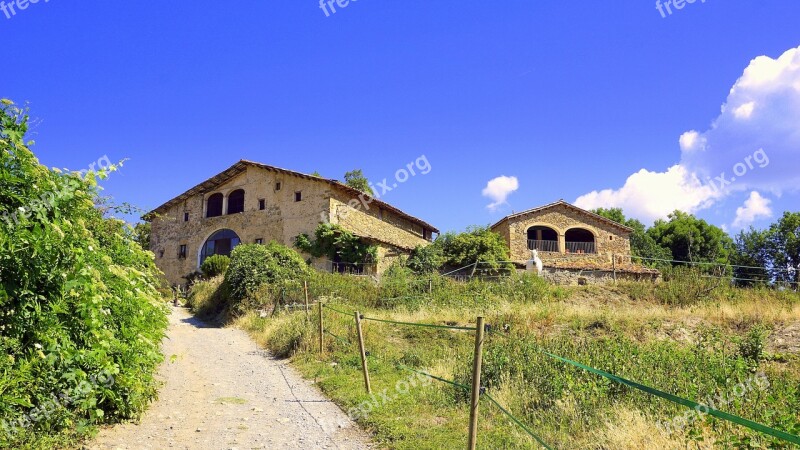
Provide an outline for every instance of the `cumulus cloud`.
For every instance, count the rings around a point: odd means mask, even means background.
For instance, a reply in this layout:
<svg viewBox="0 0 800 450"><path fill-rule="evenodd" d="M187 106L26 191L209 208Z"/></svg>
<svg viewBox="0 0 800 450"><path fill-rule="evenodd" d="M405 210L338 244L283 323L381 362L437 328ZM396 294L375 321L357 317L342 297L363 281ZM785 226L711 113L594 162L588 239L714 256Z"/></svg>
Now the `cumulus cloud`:
<svg viewBox="0 0 800 450"><path fill-rule="evenodd" d="M800 153L800 47L788 51L776 59L761 55L752 61L732 88L720 114L706 131L689 130L679 137L680 161L665 172L652 172L644 169L630 176L621 188L591 192L578 198L576 205L586 208L607 207L621 207L629 214L644 220L652 220L665 217L676 208L692 213L711 207L715 202L735 192L758 190L776 195L800 189L800 172L796 168Z"/></svg>
<svg viewBox="0 0 800 450"><path fill-rule="evenodd" d="M519 183L517 177L499 176L489 181L483 190L482 195L492 200L492 203L487 206L491 211L506 203L508 196L519 188Z"/></svg>
<svg viewBox="0 0 800 450"><path fill-rule="evenodd" d="M694 175L690 173L682 165L676 165L663 172L653 172L643 169L629 177L622 188L595 191L580 197L575 202L576 206L586 209L593 209L599 207L620 207L630 216L649 219L663 217L677 209L687 211L710 206L718 197L720 193L709 185L705 185Z"/></svg>
<svg viewBox="0 0 800 450"><path fill-rule="evenodd" d="M752 191L749 197L741 207L737 208L736 212L736 216L732 226L739 229L749 226L757 219L762 218L768 218L772 216L772 210L770 207L771 200L768 199L762 196L756 191Z"/></svg>

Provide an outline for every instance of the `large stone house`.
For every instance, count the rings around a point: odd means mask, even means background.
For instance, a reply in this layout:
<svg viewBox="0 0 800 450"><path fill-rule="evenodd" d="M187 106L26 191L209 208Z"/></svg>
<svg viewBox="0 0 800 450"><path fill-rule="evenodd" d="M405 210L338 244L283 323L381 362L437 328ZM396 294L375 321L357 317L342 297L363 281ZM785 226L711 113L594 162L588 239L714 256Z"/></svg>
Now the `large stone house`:
<svg viewBox="0 0 800 450"><path fill-rule="evenodd" d="M215 254L227 255L239 243L267 243L272 240L293 247L295 237L304 233L312 236L318 225L325 222L336 224L378 247L378 259L366 271L380 273L398 257L411 251L417 246L430 243L437 228L382 201L367 197L361 192L339 182L258 163L242 160L222 172L179 195L144 216L151 224L151 250L155 253L156 263L172 284L183 284L186 276L198 270L205 258ZM317 268L330 270L334 262L312 259Z"/></svg>
<svg viewBox="0 0 800 450"><path fill-rule="evenodd" d="M565 256L611 261L612 255L629 256L631 252L630 239L632 229L601 216L559 200L560 201L507 216L491 227L493 231L503 236L509 246L512 261L524 261L530 259L532 249L538 250L543 259L558 259Z"/></svg>

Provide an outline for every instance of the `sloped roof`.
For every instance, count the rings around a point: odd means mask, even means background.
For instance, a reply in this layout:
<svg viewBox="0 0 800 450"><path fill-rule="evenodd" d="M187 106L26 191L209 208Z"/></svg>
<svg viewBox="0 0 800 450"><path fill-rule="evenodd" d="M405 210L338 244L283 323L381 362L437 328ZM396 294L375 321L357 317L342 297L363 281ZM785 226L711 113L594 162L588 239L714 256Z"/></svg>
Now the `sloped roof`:
<svg viewBox="0 0 800 450"><path fill-rule="evenodd" d="M557 207L562 206L607 224L608 225L626 232L630 232L635 231L631 228L626 226L592 212L573 205L567 202L562 199L552 203L507 216L491 226L492 230L504 222L510 220L526 215L539 212Z"/></svg>
<svg viewBox="0 0 800 450"><path fill-rule="evenodd" d="M356 198L364 193L333 179L328 179L251 161L241 160L229 168L195 186L161 205L143 216L144 220L150 220L155 214L163 211L193 196L206 193L246 171L247 167L255 167L287 175L325 183ZM440 232L436 227L397 208L374 197L373 203L429 230L435 233Z"/></svg>

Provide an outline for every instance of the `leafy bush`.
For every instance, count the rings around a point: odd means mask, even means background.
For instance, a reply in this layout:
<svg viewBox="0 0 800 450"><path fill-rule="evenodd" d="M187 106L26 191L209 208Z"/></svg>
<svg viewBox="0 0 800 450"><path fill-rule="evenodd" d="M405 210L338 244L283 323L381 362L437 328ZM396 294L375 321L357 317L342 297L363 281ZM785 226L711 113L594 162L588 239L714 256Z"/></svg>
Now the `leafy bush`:
<svg viewBox="0 0 800 450"><path fill-rule="evenodd" d="M205 278L212 278L224 274L230 263L230 257L223 255L214 255L205 259L201 267L201 271Z"/></svg>
<svg viewBox="0 0 800 450"><path fill-rule="evenodd" d="M134 239L134 232L121 221L104 218L94 205L98 202L97 178L104 178L109 172L67 173L48 169L39 163L24 141L28 117L27 112L4 99L0 107L0 315L0 349L5 356L0 359L0 448L62 446L53 442L59 434L79 434L94 424L137 417L156 393L156 384L152 375L162 358L158 348L167 326L166 309L157 291L159 273L154 264L152 254L144 251Z"/></svg>
<svg viewBox="0 0 800 450"><path fill-rule="evenodd" d="M408 268L418 274L429 274L434 272L441 268L445 261L443 250L441 245L427 245L417 247L413 250L406 263Z"/></svg>
<svg viewBox="0 0 800 450"><path fill-rule="evenodd" d="M295 251L285 246L272 242L267 245L250 244L240 245L233 250L229 267L225 274L225 281L229 287L231 300L236 305L245 300L253 299L256 293L262 286L270 284L278 284L293 280L298 280L310 275L310 269L301 256Z"/></svg>
<svg viewBox="0 0 800 450"><path fill-rule="evenodd" d="M465 233L446 233L438 237L433 245L440 247L444 260L445 265L455 268L463 267L481 261L483 269L498 269L508 267L509 253L508 247L500 235L492 231L487 227L469 227Z"/></svg>
<svg viewBox="0 0 800 450"><path fill-rule="evenodd" d="M360 264L374 262L377 258L377 247L364 242L361 238L335 224L323 223L316 228L314 241L306 234L298 235L295 239L295 247L302 251L317 257L326 257L332 261L354 264Z"/></svg>

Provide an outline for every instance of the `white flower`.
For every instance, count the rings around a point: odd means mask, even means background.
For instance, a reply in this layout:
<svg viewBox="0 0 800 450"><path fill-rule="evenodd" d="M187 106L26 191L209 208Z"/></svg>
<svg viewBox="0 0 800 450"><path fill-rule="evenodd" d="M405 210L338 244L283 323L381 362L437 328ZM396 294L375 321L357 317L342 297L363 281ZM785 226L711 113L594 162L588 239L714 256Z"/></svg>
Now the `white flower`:
<svg viewBox="0 0 800 450"><path fill-rule="evenodd" d="M43 348L41 344L37 343L35 344L34 345L34 346L37 350L41 350Z"/></svg>

